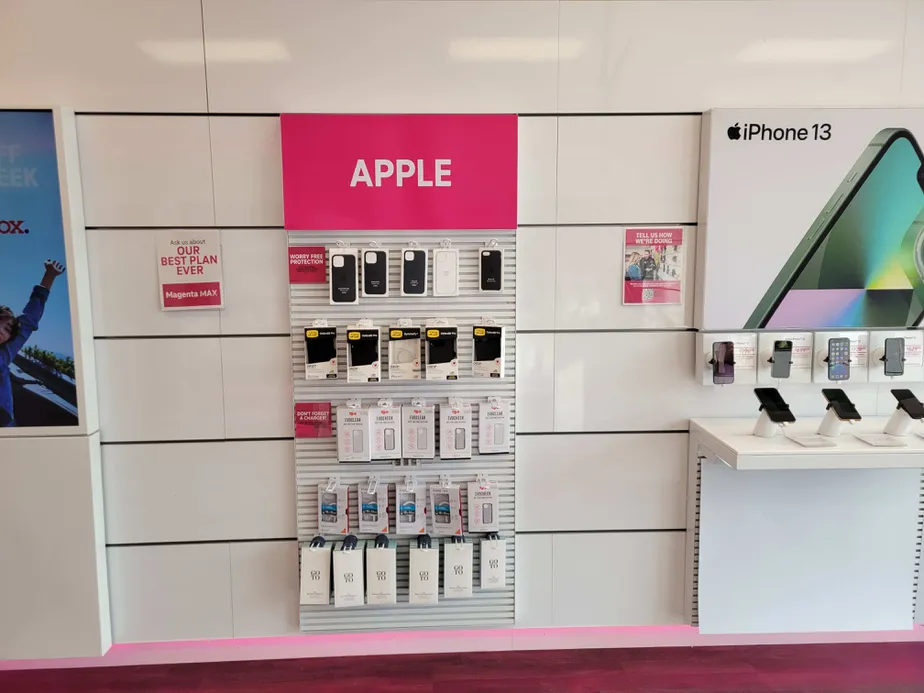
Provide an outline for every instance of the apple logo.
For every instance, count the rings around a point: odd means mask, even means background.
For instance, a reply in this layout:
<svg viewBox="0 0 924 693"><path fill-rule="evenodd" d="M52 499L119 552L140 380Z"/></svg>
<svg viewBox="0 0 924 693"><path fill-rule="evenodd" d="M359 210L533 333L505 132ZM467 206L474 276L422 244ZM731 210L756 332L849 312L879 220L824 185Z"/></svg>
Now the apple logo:
<svg viewBox="0 0 924 693"><path fill-rule="evenodd" d="M728 128L727 131L728 138L731 140L739 140L741 137L741 129L737 123L735 125Z"/></svg>

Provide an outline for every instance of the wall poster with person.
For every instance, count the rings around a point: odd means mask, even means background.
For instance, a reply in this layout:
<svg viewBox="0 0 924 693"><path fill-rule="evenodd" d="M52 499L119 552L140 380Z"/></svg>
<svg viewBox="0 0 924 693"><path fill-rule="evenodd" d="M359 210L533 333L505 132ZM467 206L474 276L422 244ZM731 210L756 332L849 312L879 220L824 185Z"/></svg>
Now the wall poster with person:
<svg viewBox="0 0 924 693"><path fill-rule="evenodd" d="M666 228L625 228L623 302L627 305L676 305L682 303L683 273L684 264L683 251L683 229L679 227Z"/></svg>
<svg viewBox="0 0 924 693"><path fill-rule="evenodd" d="M66 271L67 257L54 114L51 110L0 111L0 428L78 426L78 398L70 299Z"/></svg>

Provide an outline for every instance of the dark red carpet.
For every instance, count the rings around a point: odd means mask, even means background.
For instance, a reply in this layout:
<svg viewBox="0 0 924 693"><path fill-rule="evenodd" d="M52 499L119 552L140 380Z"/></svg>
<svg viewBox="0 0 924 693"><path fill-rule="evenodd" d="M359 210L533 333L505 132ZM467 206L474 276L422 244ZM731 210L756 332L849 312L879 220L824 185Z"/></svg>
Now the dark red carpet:
<svg viewBox="0 0 924 693"><path fill-rule="evenodd" d="M317 659L260 661L85 669L0 672L0 692L144 692L211 692L413 693L582 693L683 691L687 693L735 692L812 693L924 693L924 643L884 643L880 644L592 650Z"/></svg>

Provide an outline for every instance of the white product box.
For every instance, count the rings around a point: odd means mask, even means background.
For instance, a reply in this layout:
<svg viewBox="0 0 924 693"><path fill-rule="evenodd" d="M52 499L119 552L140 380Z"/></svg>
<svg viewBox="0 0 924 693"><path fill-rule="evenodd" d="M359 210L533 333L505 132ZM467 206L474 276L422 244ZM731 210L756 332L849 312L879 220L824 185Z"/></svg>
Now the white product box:
<svg viewBox="0 0 924 693"><path fill-rule="evenodd" d="M435 536L459 536L463 535L462 516L461 488L456 486L430 485L429 490L429 496L432 519L432 529L431 533Z"/></svg>
<svg viewBox="0 0 924 693"><path fill-rule="evenodd" d="M434 538L430 549L419 549L412 543L410 550L409 567L409 603L416 604L437 604L439 599L439 540Z"/></svg>
<svg viewBox="0 0 924 693"><path fill-rule="evenodd" d="M396 491L396 502L397 506L396 519L396 535L420 535L426 533L426 491L422 488L411 488L397 486Z"/></svg>
<svg viewBox="0 0 924 693"><path fill-rule="evenodd" d="M452 399L449 403L440 405L440 458L445 459L468 459L472 457L471 440L472 418L472 409L470 404Z"/></svg>
<svg viewBox="0 0 924 693"><path fill-rule="evenodd" d="M338 451L338 459L342 462L367 462L372 460L371 455L372 441L370 412L357 401L353 401L336 408Z"/></svg>
<svg viewBox="0 0 924 693"><path fill-rule="evenodd" d="M778 385L782 383L810 383L812 379L812 369L814 358L813 334L809 332L760 332L758 342L758 354L757 359L758 383L768 385ZM789 354L788 361L788 377L778 377L787 371L787 363L775 363L775 354L786 360L787 349Z"/></svg>
<svg viewBox="0 0 924 693"><path fill-rule="evenodd" d="M468 519L468 533L483 533L498 532L500 528L499 488L497 482L490 482L484 479L467 483Z"/></svg>
<svg viewBox="0 0 924 693"><path fill-rule="evenodd" d="M869 332L863 331L830 331L814 333L814 351L813 382L834 387L840 384L849 383L864 383L869 381ZM829 350L832 340L842 340L849 339L849 363L838 368L837 364L832 364L829 358Z"/></svg>
<svg viewBox="0 0 924 693"><path fill-rule="evenodd" d="M379 382L381 378L380 355L380 331L378 327L354 325L347 327L347 382L355 383Z"/></svg>
<svg viewBox="0 0 924 693"><path fill-rule="evenodd" d="M330 604L331 588L331 544L328 543L321 547L311 547L306 543L301 545L301 560L300 605L326 605Z"/></svg>
<svg viewBox="0 0 924 693"><path fill-rule="evenodd" d="M366 604L375 605L396 604L396 550L393 544L386 548L376 547L373 541L366 541L365 551L367 584Z"/></svg>
<svg viewBox="0 0 924 693"><path fill-rule="evenodd" d="M505 453L510 452L511 420L510 401L503 399L492 397L486 402L479 403L479 443L478 450L480 454Z"/></svg>
<svg viewBox="0 0 924 693"><path fill-rule="evenodd" d="M869 382L895 383L908 382L922 382L924 378L924 332L917 330L893 330L889 331L870 331L868 376Z"/></svg>
<svg viewBox="0 0 924 693"><path fill-rule="evenodd" d="M409 459L434 459L436 452L436 405L428 405L424 399L414 399L411 405L402 405L402 445L403 457Z"/></svg>
<svg viewBox="0 0 924 693"><path fill-rule="evenodd" d="M401 406L392 404L391 400L380 400L375 408L370 408L372 423L372 460L388 460L399 459L402 455Z"/></svg>
<svg viewBox="0 0 924 693"><path fill-rule="evenodd" d="M371 534L388 534L389 530L388 485L376 483L365 486L360 485L358 490L359 502L359 532Z"/></svg>
<svg viewBox="0 0 924 693"><path fill-rule="evenodd" d="M491 590L502 589L506 587L506 541L498 539L482 539L480 543L480 586L482 590Z"/></svg>
<svg viewBox="0 0 924 693"><path fill-rule="evenodd" d="M436 380L458 380L459 376L458 359L458 328L454 326L439 325L435 326L428 323L426 330L426 378Z"/></svg>
<svg viewBox="0 0 924 693"><path fill-rule="evenodd" d="M698 356L697 366L702 384L710 386L723 385L746 385L753 386L757 380L757 351L758 337L757 333L735 332L737 333L697 333Z"/></svg>
<svg viewBox="0 0 924 693"><path fill-rule="evenodd" d="M473 327L473 376L477 378L503 378L505 370L505 328L496 325L480 324Z"/></svg>
<svg viewBox="0 0 924 693"><path fill-rule="evenodd" d="M363 542L359 542L358 548L350 550L341 550L342 542L337 542L332 549L334 584L334 604L335 608L360 606L364 605L364 589Z"/></svg>
<svg viewBox="0 0 924 693"><path fill-rule="evenodd" d="M469 543L452 543L447 540L444 544L444 599L472 597L473 579L472 571L473 565L473 545Z"/></svg>
<svg viewBox="0 0 924 693"><path fill-rule="evenodd" d="M305 354L306 358L305 375L306 380L333 379L338 378L337 335L337 327L311 327L305 329Z"/></svg>
<svg viewBox="0 0 924 693"><path fill-rule="evenodd" d="M447 247L433 248L433 295L438 297L459 296L459 250Z"/></svg>
<svg viewBox="0 0 924 693"><path fill-rule="evenodd" d="M348 486L334 485L327 483L320 483L318 487L318 520L319 534L334 535L345 535L349 533L349 499Z"/></svg>
<svg viewBox="0 0 924 693"><path fill-rule="evenodd" d="M389 329L388 356L389 361L388 370L390 380L421 380L421 327L408 327L394 326Z"/></svg>

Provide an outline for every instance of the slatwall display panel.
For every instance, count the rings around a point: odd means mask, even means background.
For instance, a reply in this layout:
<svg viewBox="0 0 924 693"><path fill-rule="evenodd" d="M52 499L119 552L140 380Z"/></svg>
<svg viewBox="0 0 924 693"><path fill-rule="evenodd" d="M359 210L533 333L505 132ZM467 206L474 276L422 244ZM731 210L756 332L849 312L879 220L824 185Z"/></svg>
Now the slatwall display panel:
<svg viewBox="0 0 924 693"><path fill-rule="evenodd" d="M922 471L921 479L918 521L917 548L915 564L915 623L924 623L924 597L922 597L921 565L924 540L924 471Z"/></svg>
<svg viewBox="0 0 924 693"><path fill-rule="evenodd" d="M475 536L473 598L442 601L434 606L408 605L408 539L398 538L398 605L336 609L332 606L301 606L301 631L310 633L429 628L466 628L508 625L514 622L515 513L515 447L516 385L516 230L447 232L290 232L289 243L293 246L335 246L338 241L349 242L353 248L367 249L373 241L389 252L389 297L361 298L358 305L329 305L329 284L302 284L290 286L294 396L296 402L331 402L334 436L326 439L296 439L296 452L299 542L308 541L318 533L317 486L335 476L351 488L351 529L359 526L356 516L358 485L366 483L371 474L379 475L379 483L388 483L392 509L396 484L403 485L407 475L413 475L419 487L440 482L440 475L449 473L452 483L463 488L463 524L467 529L466 483L483 474L500 485L500 536L507 541L507 586L504 590L480 591L478 540ZM365 406L387 397L397 404L409 404L415 396L441 406L452 396L472 404L472 460L423 460L416 466L397 465L391 462L343 463L337 462L335 408L350 399L361 398ZM392 381L388 380L387 328L408 317L423 328L430 318L446 318L456 322L458 329L459 381ZM430 251L448 237L459 252L459 297L432 297L432 252L428 259L428 296L400 297L400 251L413 240ZM381 367L383 380L379 383L346 383L346 327L363 318L371 319L382 331ZM338 381L305 381L304 328L320 317L338 328ZM488 316L505 328L505 377L501 380L472 378L472 326ZM498 396L511 402L511 453L483 455L478 453L478 406L490 396ZM503 291L495 293L479 292L478 253L493 238L504 251ZM358 534L363 540L374 536Z"/></svg>

